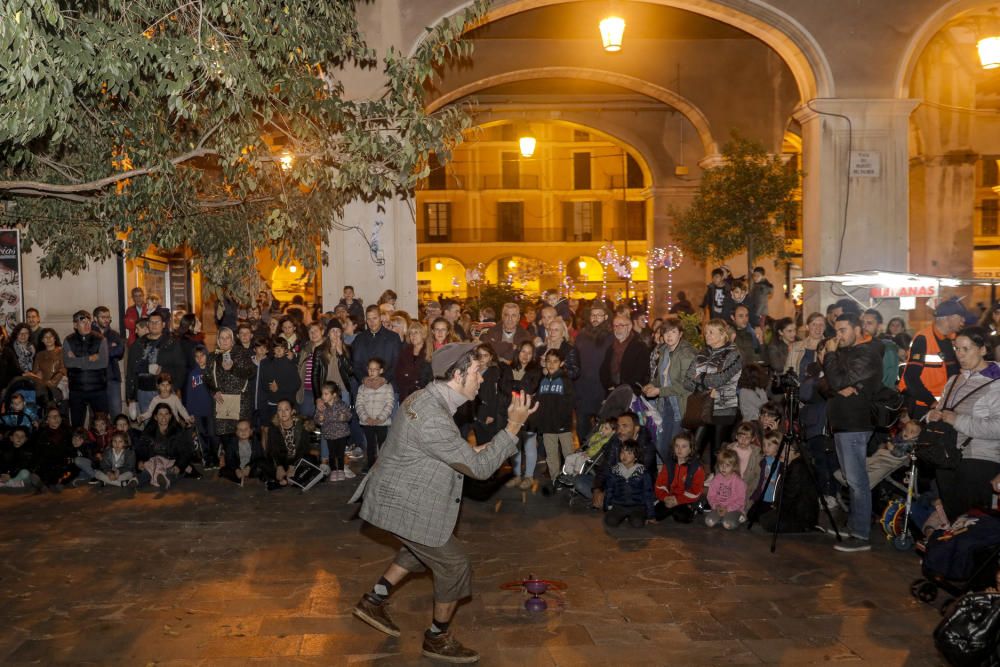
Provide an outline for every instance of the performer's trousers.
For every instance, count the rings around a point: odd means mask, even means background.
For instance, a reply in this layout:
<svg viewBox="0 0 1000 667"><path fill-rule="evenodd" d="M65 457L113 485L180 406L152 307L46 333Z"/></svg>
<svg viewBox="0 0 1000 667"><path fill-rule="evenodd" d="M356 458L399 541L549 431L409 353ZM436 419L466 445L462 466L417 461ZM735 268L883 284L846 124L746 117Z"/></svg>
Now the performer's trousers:
<svg viewBox="0 0 1000 667"><path fill-rule="evenodd" d="M396 535L403 545L394 560L395 564L410 572L421 572L429 569L432 574L435 602L440 603L454 602L471 596L471 562L455 538L451 536L445 544L437 547L432 547L416 543Z"/></svg>

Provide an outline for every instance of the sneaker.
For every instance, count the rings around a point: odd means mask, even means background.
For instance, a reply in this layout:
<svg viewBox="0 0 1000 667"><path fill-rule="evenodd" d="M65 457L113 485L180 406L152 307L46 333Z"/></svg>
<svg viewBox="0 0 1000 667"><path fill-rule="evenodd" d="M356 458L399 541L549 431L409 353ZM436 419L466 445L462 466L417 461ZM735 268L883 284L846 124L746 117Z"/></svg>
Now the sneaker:
<svg viewBox="0 0 1000 667"><path fill-rule="evenodd" d="M868 540L861 539L853 535L851 535L842 542L839 542L833 546L835 550L843 552L853 552L870 551L871 549L870 541Z"/></svg>
<svg viewBox="0 0 1000 667"><path fill-rule="evenodd" d="M87 481L88 486L89 485L95 486L98 485L102 485L103 483L99 480L95 478L92 478Z"/></svg>
<svg viewBox="0 0 1000 667"><path fill-rule="evenodd" d="M521 490L527 490L531 489L534 483L533 478L529 477L525 477L520 482L519 486Z"/></svg>
<svg viewBox="0 0 1000 667"><path fill-rule="evenodd" d="M361 447L356 446L346 455L351 459L360 459L364 458L365 454Z"/></svg>
<svg viewBox="0 0 1000 667"><path fill-rule="evenodd" d="M834 510L839 508L840 506L837 500L834 496L828 495L823 495L821 502L821 509L823 509L824 505L826 509Z"/></svg>
<svg viewBox="0 0 1000 667"><path fill-rule="evenodd" d="M198 472L198 470L192 466L190 471L182 475L186 478L193 479L202 479L202 474Z"/></svg>
<svg viewBox="0 0 1000 667"><path fill-rule="evenodd" d="M138 484L137 484L136 480L131 480L122 487L127 498L133 498L135 497Z"/></svg>
<svg viewBox="0 0 1000 667"><path fill-rule="evenodd" d="M344 481L347 479L345 473L346 472L342 470L338 470L337 472L336 470L337 480L340 481Z"/></svg>
<svg viewBox="0 0 1000 667"><path fill-rule="evenodd" d="M272 491L281 489L282 487L277 481L273 480L266 481L265 487L267 491Z"/></svg>
<svg viewBox="0 0 1000 667"><path fill-rule="evenodd" d="M450 633L446 632L433 636L425 631L422 648L422 656L451 663L462 664L474 663L479 661L480 657L478 653L464 646L453 637Z"/></svg>
<svg viewBox="0 0 1000 667"><path fill-rule="evenodd" d="M506 482L505 486L509 488L514 488L512 487L520 486L522 482L522 478L519 476L514 476Z"/></svg>
<svg viewBox="0 0 1000 667"><path fill-rule="evenodd" d="M370 593L365 593L352 612L354 616L365 622L374 628L392 637L399 637L401 633L399 629L387 614L385 602L380 602ZM427 644L425 638L425 649Z"/></svg>
<svg viewBox="0 0 1000 667"><path fill-rule="evenodd" d="M24 488L26 485L23 480L10 480L4 485L8 488Z"/></svg>
<svg viewBox="0 0 1000 667"><path fill-rule="evenodd" d="M327 478L329 482L335 482L339 481L337 473L337 471L331 471L328 476L328 478Z"/></svg>
<svg viewBox="0 0 1000 667"><path fill-rule="evenodd" d="M352 479L356 477L356 474L349 468L345 468L341 473L344 479Z"/></svg>

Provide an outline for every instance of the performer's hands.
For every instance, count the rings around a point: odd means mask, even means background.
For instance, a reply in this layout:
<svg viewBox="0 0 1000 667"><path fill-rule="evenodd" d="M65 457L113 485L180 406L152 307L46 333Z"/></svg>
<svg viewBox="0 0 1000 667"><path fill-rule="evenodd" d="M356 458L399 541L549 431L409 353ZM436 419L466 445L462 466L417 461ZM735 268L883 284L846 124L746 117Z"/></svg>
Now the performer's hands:
<svg viewBox="0 0 1000 667"><path fill-rule="evenodd" d="M513 392L512 399L507 411L508 423L508 431L515 435L528 419L538 408L538 402L532 404L531 396L525 392Z"/></svg>

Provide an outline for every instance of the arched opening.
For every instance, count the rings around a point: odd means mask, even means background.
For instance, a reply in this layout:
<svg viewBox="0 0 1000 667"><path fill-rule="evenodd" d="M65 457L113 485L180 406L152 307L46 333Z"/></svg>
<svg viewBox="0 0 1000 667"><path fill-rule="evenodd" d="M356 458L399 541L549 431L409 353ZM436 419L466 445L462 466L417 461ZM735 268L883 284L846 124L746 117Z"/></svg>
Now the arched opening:
<svg viewBox="0 0 1000 667"><path fill-rule="evenodd" d="M418 261L418 298L422 302L443 297L465 299L468 295L466 265L457 258L441 255L424 257Z"/></svg>

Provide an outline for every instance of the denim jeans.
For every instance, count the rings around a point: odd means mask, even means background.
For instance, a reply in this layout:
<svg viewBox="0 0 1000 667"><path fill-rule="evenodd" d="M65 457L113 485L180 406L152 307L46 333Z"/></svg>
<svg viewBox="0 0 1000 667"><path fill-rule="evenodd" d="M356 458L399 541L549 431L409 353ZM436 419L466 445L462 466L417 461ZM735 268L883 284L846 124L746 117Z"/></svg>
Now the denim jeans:
<svg viewBox="0 0 1000 667"><path fill-rule="evenodd" d="M592 487L594 478L594 474L579 474L574 481L574 490L585 498L590 499L593 497L593 491Z"/></svg>
<svg viewBox="0 0 1000 667"><path fill-rule="evenodd" d="M156 391L137 390L136 394L136 398L138 405L139 413L142 414L147 410L151 401L157 395Z"/></svg>
<svg viewBox="0 0 1000 667"><path fill-rule="evenodd" d="M869 430L864 432L840 432L834 434L835 446L841 469L849 487L851 500L848 529L851 534L866 540L870 534L872 506L871 501L871 493L866 464L866 454L867 444L872 434Z"/></svg>
<svg viewBox="0 0 1000 667"><path fill-rule="evenodd" d="M300 415L307 418L311 418L314 416L316 407L315 404L315 399L312 389L304 390L302 403L298 406Z"/></svg>
<svg viewBox="0 0 1000 667"><path fill-rule="evenodd" d="M533 477L537 463L537 437L535 433L525 433L519 446L518 450L515 454L513 460L513 472L515 476L523 476L529 478ZM525 464L522 474L522 459Z"/></svg>
<svg viewBox="0 0 1000 667"><path fill-rule="evenodd" d="M95 478L95 472L91 460L84 457L75 457L74 462L79 470L78 480L86 481Z"/></svg>
<svg viewBox="0 0 1000 667"><path fill-rule="evenodd" d="M117 415L122 414L122 404L121 381L117 381L109 380L107 388L107 397L108 413L111 419L114 419Z"/></svg>
<svg viewBox="0 0 1000 667"><path fill-rule="evenodd" d="M657 431L656 450L661 462L665 465L670 454L672 438L681 431L681 422L679 414L679 406L676 397L662 397L657 402L662 421L661 426Z"/></svg>

